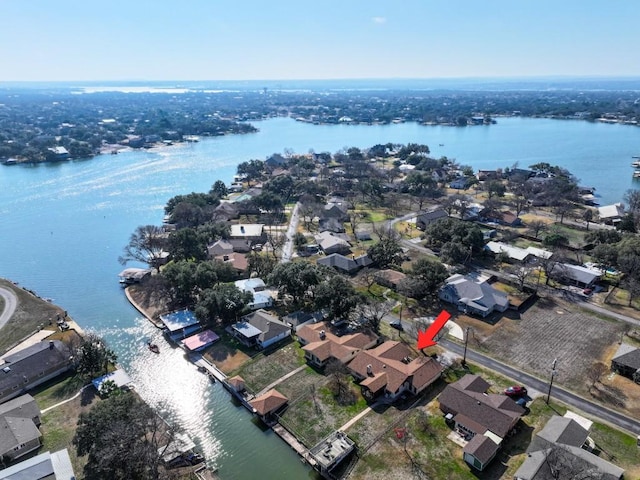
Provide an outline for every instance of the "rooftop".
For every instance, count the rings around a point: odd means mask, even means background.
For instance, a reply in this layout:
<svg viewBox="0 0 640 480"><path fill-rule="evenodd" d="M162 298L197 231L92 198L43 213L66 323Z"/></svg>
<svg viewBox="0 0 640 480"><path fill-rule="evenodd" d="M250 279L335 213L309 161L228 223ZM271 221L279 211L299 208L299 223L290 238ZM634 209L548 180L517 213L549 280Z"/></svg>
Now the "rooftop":
<svg viewBox="0 0 640 480"><path fill-rule="evenodd" d="M186 309L159 316L166 327L170 332L174 332L198 323L197 319L192 311Z"/></svg>

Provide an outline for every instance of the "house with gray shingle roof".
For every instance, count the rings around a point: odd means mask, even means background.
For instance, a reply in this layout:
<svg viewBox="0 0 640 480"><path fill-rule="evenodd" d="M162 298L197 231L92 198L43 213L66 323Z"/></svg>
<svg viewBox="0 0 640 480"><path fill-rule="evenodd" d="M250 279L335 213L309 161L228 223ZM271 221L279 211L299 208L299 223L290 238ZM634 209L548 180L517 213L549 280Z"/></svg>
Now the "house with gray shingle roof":
<svg viewBox="0 0 640 480"><path fill-rule="evenodd" d="M40 417L41 413L35 401L31 395L23 395L0 405L0 456L13 460L23 456L39 448L41 444L40 440L42 436L38 428L40 424Z"/></svg>
<svg viewBox="0 0 640 480"><path fill-rule="evenodd" d="M564 283L576 286L582 288L591 288L603 276L601 271L582 266L563 263L559 263L554 265L550 273Z"/></svg>
<svg viewBox="0 0 640 480"><path fill-rule="evenodd" d="M611 369L617 373L640 383L640 349L628 344L622 343L613 357L611 361Z"/></svg>
<svg viewBox="0 0 640 480"><path fill-rule="evenodd" d="M39 342L15 353L4 357L4 361L0 361L0 403L5 402L22 394L30 389L71 369L72 365L71 352L64 343L59 340Z"/></svg>
<svg viewBox="0 0 640 480"><path fill-rule="evenodd" d="M509 302L507 294L494 288L485 281L478 281L467 276L457 274L448 278L445 284L439 291L438 297L442 300L457 305L459 311L478 315L484 318L495 311L504 312L509 306Z"/></svg>
<svg viewBox="0 0 640 480"><path fill-rule="evenodd" d="M541 431L537 433L527 449L527 458L513 476L515 480L553 480L559 478L573 478L578 472L581 478L587 479L610 480L619 480L623 478L624 471L620 468L587 450L588 430L571 418L556 416L552 416Z"/></svg>

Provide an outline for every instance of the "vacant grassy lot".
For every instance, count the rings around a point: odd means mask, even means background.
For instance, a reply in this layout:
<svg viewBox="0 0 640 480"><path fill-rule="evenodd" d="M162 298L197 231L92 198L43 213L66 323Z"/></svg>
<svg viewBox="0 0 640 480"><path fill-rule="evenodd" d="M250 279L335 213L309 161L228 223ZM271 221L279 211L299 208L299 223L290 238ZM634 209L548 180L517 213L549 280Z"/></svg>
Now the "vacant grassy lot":
<svg viewBox="0 0 640 480"><path fill-rule="evenodd" d="M14 292L18 299L16 310L5 326L1 329L0 340L0 354L4 353L14 345L41 328L56 330L55 322L58 315L64 314L64 310L44 300L4 279L0 279L0 286ZM49 325L51 321L54 325Z"/></svg>
<svg viewBox="0 0 640 480"><path fill-rule="evenodd" d="M273 382L305 363L304 359L304 355L297 342L292 342L281 348L271 352L261 353L255 356L238 370L233 372L242 376L249 390L254 392L258 392Z"/></svg>
<svg viewBox="0 0 640 480"><path fill-rule="evenodd" d="M289 406L282 415L282 423L299 437L307 446L311 447L334 431L338 429L356 415L368 407L361 394L358 386L352 383L352 388L356 396L355 404L347 406L338 405L327 385L328 379L312 370L308 369L290 378L276 388L290 398Z"/></svg>
<svg viewBox="0 0 640 480"><path fill-rule="evenodd" d="M513 365L542 377L546 377L550 373L552 360L557 357L558 376L555 378L557 383L584 394L588 394L587 371L595 361L600 361L606 357L608 349L619 340L627 326L600 318L581 309L577 306L549 297L540 299L517 319L503 317L493 325L468 317L457 317L463 326L471 326L473 330L469 345Z"/></svg>

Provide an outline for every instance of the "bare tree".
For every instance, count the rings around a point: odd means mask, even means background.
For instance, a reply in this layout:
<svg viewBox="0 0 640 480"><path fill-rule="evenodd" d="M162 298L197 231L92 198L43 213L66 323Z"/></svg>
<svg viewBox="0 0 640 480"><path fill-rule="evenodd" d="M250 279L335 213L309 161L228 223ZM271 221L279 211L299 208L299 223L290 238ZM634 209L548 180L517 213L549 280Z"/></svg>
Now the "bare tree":
<svg viewBox="0 0 640 480"><path fill-rule="evenodd" d="M590 390L595 388L596 384L601 382L601 379L604 374L609 371L609 370L605 364L601 362L594 362L587 370L587 376L591 382Z"/></svg>
<svg viewBox="0 0 640 480"><path fill-rule="evenodd" d="M540 220L533 220L527 224L529 229L533 234L536 239L539 237L540 233L541 233L547 229L547 225L544 221Z"/></svg>
<svg viewBox="0 0 640 480"><path fill-rule="evenodd" d="M345 364L336 359L331 359L327 364L325 368L325 372L330 378L329 386L338 403L342 405L351 405L355 403L356 399L356 395L352 389L348 370Z"/></svg>
<svg viewBox="0 0 640 480"><path fill-rule="evenodd" d="M559 480L596 480L602 478L602 472L595 466L575 455L568 449L560 445L554 445L545 451L545 460L543 468L547 468L551 478Z"/></svg>
<svg viewBox="0 0 640 480"><path fill-rule="evenodd" d="M371 299L360 304L357 310L362 319L366 322L365 324L378 335L380 332L380 325L383 318L392 311L392 307L388 301L381 301Z"/></svg>
<svg viewBox="0 0 640 480"><path fill-rule="evenodd" d="M129 243L125 246L123 255L118 258L119 262L124 265L131 261L135 261L146 264L158 270L161 264L164 249L167 243L167 236L161 227L154 225L145 225L137 227L133 234L130 235Z"/></svg>
<svg viewBox="0 0 640 480"><path fill-rule="evenodd" d="M507 271L518 283L518 290L523 291L525 283L527 278L530 273L530 269L520 266L513 266L509 268L508 267Z"/></svg>

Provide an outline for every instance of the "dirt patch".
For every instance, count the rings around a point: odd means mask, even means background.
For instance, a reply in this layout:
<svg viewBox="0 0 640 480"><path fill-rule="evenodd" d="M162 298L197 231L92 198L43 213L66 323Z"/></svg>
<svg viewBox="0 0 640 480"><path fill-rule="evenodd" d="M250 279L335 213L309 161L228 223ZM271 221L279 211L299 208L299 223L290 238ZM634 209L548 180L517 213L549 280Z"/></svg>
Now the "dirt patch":
<svg viewBox="0 0 640 480"><path fill-rule="evenodd" d="M245 353L230 344L219 342L209 349L204 356L219 369L225 373L229 374L243 366L251 357Z"/></svg>

